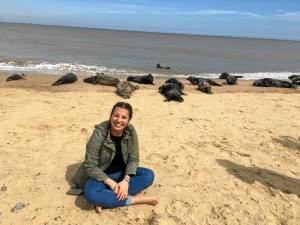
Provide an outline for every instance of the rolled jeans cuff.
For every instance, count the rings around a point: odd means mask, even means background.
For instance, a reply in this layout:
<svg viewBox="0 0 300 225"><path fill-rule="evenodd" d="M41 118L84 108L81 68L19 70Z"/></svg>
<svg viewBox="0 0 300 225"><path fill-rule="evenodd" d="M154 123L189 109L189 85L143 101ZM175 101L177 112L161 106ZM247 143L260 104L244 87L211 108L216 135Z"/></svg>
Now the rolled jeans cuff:
<svg viewBox="0 0 300 225"><path fill-rule="evenodd" d="M127 206L131 205L132 198L131 194L130 196L129 194L125 204Z"/></svg>

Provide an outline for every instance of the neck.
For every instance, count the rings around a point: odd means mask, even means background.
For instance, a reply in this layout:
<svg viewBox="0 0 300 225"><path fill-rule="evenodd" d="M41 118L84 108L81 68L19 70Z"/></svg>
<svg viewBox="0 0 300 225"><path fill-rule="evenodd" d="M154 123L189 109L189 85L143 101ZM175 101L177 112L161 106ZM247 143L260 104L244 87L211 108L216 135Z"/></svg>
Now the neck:
<svg viewBox="0 0 300 225"><path fill-rule="evenodd" d="M113 136L117 137L121 137L123 133L123 131L120 132L116 131L118 132L111 130L110 132Z"/></svg>

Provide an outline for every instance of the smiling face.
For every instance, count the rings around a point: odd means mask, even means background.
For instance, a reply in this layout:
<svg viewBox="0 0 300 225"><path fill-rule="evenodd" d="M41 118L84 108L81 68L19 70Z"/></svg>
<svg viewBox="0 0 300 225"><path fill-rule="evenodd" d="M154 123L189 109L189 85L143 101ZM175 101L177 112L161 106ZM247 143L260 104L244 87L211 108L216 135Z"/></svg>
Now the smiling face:
<svg viewBox="0 0 300 225"><path fill-rule="evenodd" d="M111 128L111 134L114 136L120 136L124 133L123 132L128 125L130 121L129 111L126 109L118 107L116 107L112 113L110 118Z"/></svg>

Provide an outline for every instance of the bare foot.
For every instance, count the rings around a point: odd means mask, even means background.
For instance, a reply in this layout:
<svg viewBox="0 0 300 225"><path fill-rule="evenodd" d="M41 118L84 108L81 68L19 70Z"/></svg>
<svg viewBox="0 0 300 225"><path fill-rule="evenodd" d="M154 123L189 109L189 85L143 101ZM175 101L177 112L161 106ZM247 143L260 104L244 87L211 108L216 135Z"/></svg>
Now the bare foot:
<svg viewBox="0 0 300 225"><path fill-rule="evenodd" d="M142 195L136 195L132 197L131 205L132 203L132 205L137 204L144 204L153 205L153 206L157 205L158 201L159 200L155 197L146 196Z"/></svg>
<svg viewBox="0 0 300 225"><path fill-rule="evenodd" d="M95 212L99 214L102 212L102 207L98 206L95 206Z"/></svg>

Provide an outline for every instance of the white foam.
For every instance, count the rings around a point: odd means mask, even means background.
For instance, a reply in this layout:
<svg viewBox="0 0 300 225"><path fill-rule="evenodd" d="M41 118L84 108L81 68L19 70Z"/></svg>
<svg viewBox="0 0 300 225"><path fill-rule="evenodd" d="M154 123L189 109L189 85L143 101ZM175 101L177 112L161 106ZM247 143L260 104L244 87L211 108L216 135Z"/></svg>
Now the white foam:
<svg viewBox="0 0 300 225"><path fill-rule="evenodd" d="M93 74L98 73L113 74L121 76L136 75L144 75L148 73L146 73L134 70L129 71L123 69L109 68L104 66L88 65L79 64L63 63L52 64L47 62L27 62L9 61L5 60L5 61L0 62L0 71L28 71L45 73L49 74L52 73L56 74L61 71L68 72L77 72L83 74L91 73ZM300 71L289 72L291 71L280 71L278 72L266 72L244 73L229 73L232 75L238 75L244 77L240 79L248 80L252 80L264 78L284 79L288 79L288 76L295 74L300 74ZM202 77L209 78L218 78L220 75L220 73L209 73L187 74L159 74L151 73L155 77L167 77L186 78L190 76Z"/></svg>

